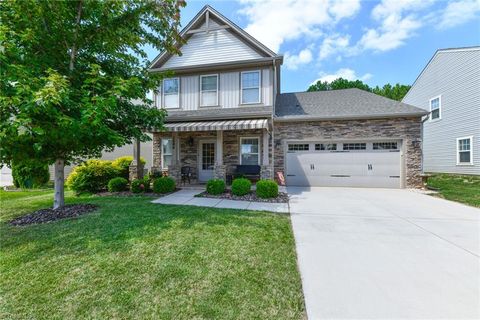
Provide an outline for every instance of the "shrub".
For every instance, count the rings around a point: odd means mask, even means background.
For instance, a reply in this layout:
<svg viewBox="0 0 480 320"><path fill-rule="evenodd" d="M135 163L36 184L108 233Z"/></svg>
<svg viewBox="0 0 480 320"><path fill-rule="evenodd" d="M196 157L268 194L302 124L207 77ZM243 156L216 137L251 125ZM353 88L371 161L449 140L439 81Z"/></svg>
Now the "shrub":
<svg viewBox="0 0 480 320"><path fill-rule="evenodd" d="M13 182L16 188L35 188L40 187L44 185L48 182L50 177L49 172L48 165L36 162L37 161L29 161L19 164L12 164L12 172Z"/></svg>
<svg viewBox="0 0 480 320"><path fill-rule="evenodd" d="M241 196L245 195L249 193L251 189L251 181L245 178L236 178L238 179L234 179L231 188L232 193L237 196Z"/></svg>
<svg viewBox="0 0 480 320"><path fill-rule="evenodd" d="M223 180L219 179L210 179L207 183L207 185L206 190L208 194L214 195L218 195L224 193L225 189L225 183Z"/></svg>
<svg viewBox="0 0 480 320"><path fill-rule="evenodd" d="M108 191L111 192L119 192L127 190L128 182L128 180L122 177L118 177L111 179L108 183Z"/></svg>
<svg viewBox="0 0 480 320"><path fill-rule="evenodd" d="M117 167L113 166L111 161L101 160L89 160L74 168L67 179L67 186L78 194L86 192L95 193L106 189L109 181L119 175L119 171Z"/></svg>
<svg viewBox="0 0 480 320"><path fill-rule="evenodd" d="M113 162L112 160L112 165L118 169L119 171L119 176L120 176L128 180L129 178L129 167L131 163L133 160L133 156L125 156L117 158ZM140 160L143 165L145 165L146 161L142 156Z"/></svg>
<svg viewBox="0 0 480 320"><path fill-rule="evenodd" d="M150 184L149 180L143 179L134 179L130 184L130 189L132 193L139 193L148 192L149 190L149 184Z"/></svg>
<svg viewBox="0 0 480 320"><path fill-rule="evenodd" d="M278 196L278 185L275 181L271 180L259 180L256 184L256 195L260 198L274 198Z"/></svg>
<svg viewBox="0 0 480 320"><path fill-rule="evenodd" d="M153 192L162 194L171 192L175 191L176 184L174 179L170 177L162 177L154 179L153 184Z"/></svg>

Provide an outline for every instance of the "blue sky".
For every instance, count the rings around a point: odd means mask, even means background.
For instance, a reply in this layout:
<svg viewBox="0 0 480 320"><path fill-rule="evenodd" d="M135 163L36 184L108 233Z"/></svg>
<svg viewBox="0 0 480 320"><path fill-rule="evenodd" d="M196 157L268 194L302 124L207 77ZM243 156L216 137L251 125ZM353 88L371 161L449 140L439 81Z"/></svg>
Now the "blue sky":
<svg viewBox="0 0 480 320"><path fill-rule="evenodd" d="M209 4L273 50L285 56L282 71L282 92L305 91L311 83L318 79L331 80L340 76L350 79L360 79L372 86L393 83L411 84L437 49L444 48L480 45L480 0L459 0L447 1L425 0L390 0L372 1L350 0L242 0L238 1L187 1L187 5L181 12L182 26L186 25L205 4ZM148 58L153 59L158 53L151 50Z"/></svg>

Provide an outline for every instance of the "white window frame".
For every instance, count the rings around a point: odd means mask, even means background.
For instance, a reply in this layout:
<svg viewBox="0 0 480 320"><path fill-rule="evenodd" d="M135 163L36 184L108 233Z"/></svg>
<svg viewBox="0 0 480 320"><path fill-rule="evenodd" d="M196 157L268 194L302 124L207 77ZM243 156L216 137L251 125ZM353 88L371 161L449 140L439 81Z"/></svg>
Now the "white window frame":
<svg viewBox="0 0 480 320"><path fill-rule="evenodd" d="M439 95L434 97L429 100L429 106L430 112L429 117L429 121L432 122L438 121L442 119L442 100L441 95ZM432 118L432 101L434 100L437 99L439 100L439 104L438 108L439 112L439 117L435 119Z"/></svg>
<svg viewBox="0 0 480 320"><path fill-rule="evenodd" d="M241 105L245 105L260 104L262 99L261 96L262 79L261 70L250 70L248 71L242 71L240 74L240 103ZM243 74L248 73L255 73L255 72L259 74L258 96L258 101L256 102L243 102L243 89L253 89L257 87L248 87L244 88L243 85Z"/></svg>
<svg viewBox="0 0 480 320"><path fill-rule="evenodd" d="M171 156L172 158L172 164L173 162L173 157L175 150L174 152L173 138L171 137L166 137L161 139L161 161L162 169L164 170L168 169L168 166L165 165L165 160L164 156L167 155ZM172 153L170 154L165 154L163 148L163 141L165 140L170 140L172 144Z"/></svg>
<svg viewBox="0 0 480 320"><path fill-rule="evenodd" d="M242 144L243 140L250 139L254 139L258 141L258 153L257 151L258 157L258 165L260 165L261 161L261 152L260 137L256 136L250 136L248 137L240 137L239 152L239 162L242 166ZM252 154L254 154L253 152Z"/></svg>
<svg viewBox="0 0 480 320"><path fill-rule="evenodd" d="M456 154L457 164L458 166L467 165L473 165L473 136L468 136L466 137L461 137L456 139ZM467 138L470 142L470 151L469 149L470 157L470 162L460 162L460 154L461 150L459 150L459 141L462 140L467 140ZM466 152L464 149L462 152Z"/></svg>
<svg viewBox="0 0 480 320"><path fill-rule="evenodd" d="M201 107L205 107L218 106L219 104L219 74L209 74L205 75L200 75L199 87L200 95L200 105ZM211 105L207 105L203 104L203 101L202 96L203 92L213 92L213 90L202 90L202 78L205 77L210 77L212 76L216 76L217 81L216 82L217 86L216 87L216 103Z"/></svg>
<svg viewBox="0 0 480 320"><path fill-rule="evenodd" d="M179 76L174 78L171 78L163 79L162 84L162 104L161 104L164 109L179 109L180 107L180 88L181 84ZM165 104L165 87L164 82L167 80L177 80L178 82L177 102L177 107L166 107Z"/></svg>

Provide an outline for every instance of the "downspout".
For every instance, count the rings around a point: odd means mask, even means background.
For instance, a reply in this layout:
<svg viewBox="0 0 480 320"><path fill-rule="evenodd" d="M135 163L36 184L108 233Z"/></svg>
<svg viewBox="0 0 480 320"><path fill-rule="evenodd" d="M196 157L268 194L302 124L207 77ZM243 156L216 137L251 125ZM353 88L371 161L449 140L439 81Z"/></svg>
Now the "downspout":
<svg viewBox="0 0 480 320"><path fill-rule="evenodd" d="M421 164L421 170L422 174L425 174L424 169L424 152L423 148L424 140L424 123L429 119L430 115L429 113L428 115L424 117L421 121L421 157L422 155Z"/></svg>
<svg viewBox="0 0 480 320"><path fill-rule="evenodd" d="M277 68L276 61L274 58L272 62L273 64L273 100L272 98L273 104L273 111L271 117L272 128L271 132L272 144L272 158L271 156L272 164L272 172L273 178L275 181L275 169L274 165L275 143L274 133L275 135L274 124L274 119L276 103L277 89Z"/></svg>

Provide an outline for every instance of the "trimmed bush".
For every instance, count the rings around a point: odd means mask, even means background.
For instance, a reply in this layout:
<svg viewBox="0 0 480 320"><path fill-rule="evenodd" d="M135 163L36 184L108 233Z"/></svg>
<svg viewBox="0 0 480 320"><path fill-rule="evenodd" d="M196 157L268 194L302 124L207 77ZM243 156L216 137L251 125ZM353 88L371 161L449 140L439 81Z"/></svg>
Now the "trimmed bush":
<svg viewBox="0 0 480 320"><path fill-rule="evenodd" d="M29 161L19 164L12 164L12 172L13 182L16 188L36 188L41 187L48 182L50 177L49 172L48 165L39 163L35 161Z"/></svg>
<svg viewBox="0 0 480 320"><path fill-rule="evenodd" d="M111 179L108 183L108 191L111 192L119 192L127 190L128 184L128 180L122 177L118 177Z"/></svg>
<svg viewBox="0 0 480 320"><path fill-rule="evenodd" d="M77 194L88 192L91 193L95 193L107 189L108 182L119 175L119 171L117 167L113 166L111 161L102 160L98 160L89 160L80 165L75 167L67 178L67 186Z"/></svg>
<svg viewBox="0 0 480 320"><path fill-rule="evenodd" d="M221 179L211 179L207 182L207 186L206 189L207 193L213 195L217 195L221 194L225 192L225 182Z"/></svg>
<svg viewBox="0 0 480 320"><path fill-rule="evenodd" d="M256 184L256 195L260 198L274 198L278 196L278 185L275 181L271 180L259 180Z"/></svg>
<svg viewBox="0 0 480 320"><path fill-rule="evenodd" d="M119 171L119 176L120 176L128 180L129 178L129 167L131 163L133 160L133 156L124 156L116 159L112 161L112 165L118 169ZM143 165L147 164L146 163L145 159L141 156L140 160Z"/></svg>
<svg viewBox="0 0 480 320"><path fill-rule="evenodd" d="M153 192L162 194L171 192L175 191L176 184L174 179L170 177L162 177L154 179L153 184Z"/></svg>
<svg viewBox="0 0 480 320"><path fill-rule="evenodd" d="M247 194L250 192L252 183L251 182L251 181L245 178L237 178L233 180L231 188L232 194L236 195L237 196L242 196Z"/></svg>
<svg viewBox="0 0 480 320"><path fill-rule="evenodd" d="M148 192L149 190L149 184L150 184L149 180L141 179L134 179L130 184L130 189L132 193L139 193Z"/></svg>

